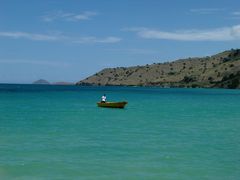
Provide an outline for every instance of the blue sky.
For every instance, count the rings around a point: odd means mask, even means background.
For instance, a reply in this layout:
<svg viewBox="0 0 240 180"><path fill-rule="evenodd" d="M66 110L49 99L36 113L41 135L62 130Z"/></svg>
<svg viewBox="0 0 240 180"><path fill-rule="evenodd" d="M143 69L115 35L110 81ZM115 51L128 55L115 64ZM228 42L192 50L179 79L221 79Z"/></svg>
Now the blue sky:
<svg viewBox="0 0 240 180"><path fill-rule="evenodd" d="M135 0L33 0L0 0L0 83L30 83L38 79L42 78L51 82L62 81L66 81L75 82L95 73L103 68L109 67L141 65L150 64L156 62L160 62L171 61L179 58L211 55L232 48L240 48L240 1L235 0Z"/></svg>

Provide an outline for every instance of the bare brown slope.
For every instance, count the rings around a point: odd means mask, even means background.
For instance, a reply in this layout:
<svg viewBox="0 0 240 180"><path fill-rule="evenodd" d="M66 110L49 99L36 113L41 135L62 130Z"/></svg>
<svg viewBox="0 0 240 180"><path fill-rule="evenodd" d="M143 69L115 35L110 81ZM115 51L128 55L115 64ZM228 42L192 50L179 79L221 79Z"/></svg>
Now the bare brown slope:
<svg viewBox="0 0 240 180"><path fill-rule="evenodd" d="M151 86L174 87L211 87L234 88L240 88L240 49L233 50L227 51L209 57L199 58L195 58L181 59L176 61L163 63L159 63L150 65L129 67L108 68L104 69L96 74L78 82L77 85L98 85L102 86L109 85L140 86Z"/></svg>

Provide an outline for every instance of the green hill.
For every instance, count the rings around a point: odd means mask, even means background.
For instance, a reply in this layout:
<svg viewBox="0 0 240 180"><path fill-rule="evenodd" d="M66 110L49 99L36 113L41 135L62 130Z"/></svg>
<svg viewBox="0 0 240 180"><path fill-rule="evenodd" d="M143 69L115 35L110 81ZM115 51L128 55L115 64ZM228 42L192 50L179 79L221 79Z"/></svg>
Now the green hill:
<svg viewBox="0 0 240 180"><path fill-rule="evenodd" d="M213 87L220 88L240 88L240 49L233 49L209 57L195 58L181 59L171 62L159 63L155 63L150 65L129 67L106 68L99 72L81 81L77 82L77 85L93 85L102 86L111 85L134 86L149 86L172 87L205 87L209 88Z"/></svg>

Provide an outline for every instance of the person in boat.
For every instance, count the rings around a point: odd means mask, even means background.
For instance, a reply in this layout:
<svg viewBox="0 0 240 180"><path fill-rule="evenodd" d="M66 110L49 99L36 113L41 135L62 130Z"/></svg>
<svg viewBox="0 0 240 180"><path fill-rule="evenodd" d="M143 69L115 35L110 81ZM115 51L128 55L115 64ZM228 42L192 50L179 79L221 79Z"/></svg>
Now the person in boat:
<svg viewBox="0 0 240 180"><path fill-rule="evenodd" d="M102 104L103 103L106 103L106 95L104 94L101 99Z"/></svg>

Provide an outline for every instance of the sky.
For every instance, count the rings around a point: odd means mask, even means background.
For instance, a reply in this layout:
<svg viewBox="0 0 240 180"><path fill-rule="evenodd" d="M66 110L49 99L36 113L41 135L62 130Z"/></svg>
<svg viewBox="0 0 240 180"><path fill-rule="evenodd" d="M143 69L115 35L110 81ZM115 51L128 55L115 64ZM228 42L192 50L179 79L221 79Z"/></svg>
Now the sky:
<svg viewBox="0 0 240 180"><path fill-rule="evenodd" d="M123 67L156 63L171 61L181 58L209 56L220 52L234 48L240 48L240 0L234 0L120 0L26 0L0 0L0 83L30 83L41 78L53 82L63 81L72 82L76 82L94 74L104 68L115 67Z"/></svg>

